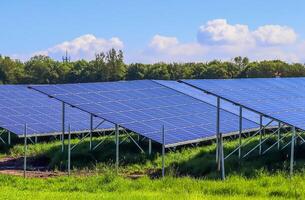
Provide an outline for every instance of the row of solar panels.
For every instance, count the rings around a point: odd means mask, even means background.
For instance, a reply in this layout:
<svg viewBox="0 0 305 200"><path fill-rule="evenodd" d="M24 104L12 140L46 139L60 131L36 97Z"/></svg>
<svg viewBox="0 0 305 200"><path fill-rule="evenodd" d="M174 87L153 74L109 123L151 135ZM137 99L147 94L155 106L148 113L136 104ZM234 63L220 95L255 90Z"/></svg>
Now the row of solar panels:
<svg viewBox="0 0 305 200"><path fill-rule="evenodd" d="M260 113L268 117L303 130L305 130L305 78L253 78L251 79L238 79L216 80L182 80L182 82L201 91L208 92L225 100L239 104L249 109Z"/></svg>
<svg viewBox="0 0 305 200"><path fill-rule="evenodd" d="M66 125L70 124L73 132L79 132L89 130L90 124L90 114L94 114L94 127L98 125L98 129L111 129L116 124L135 132L160 143L162 142L161 135L161 128L164 124L166 131L166 145L171 146L193 142L208 138L214 138L216 131L216 97L204 93L197 88L192 87L187 84L174 81L139 80L141 81L127 81L100 83L89 83L75 84L31 86L33 90L29 90L26 86L0 85L0 107L1 111L0 122L0 126L20 136L24 135L24 124L27 123L28 129L28 134L35 135L47 135L61 132L62 128L62 102L67 103L66 112ZM231 133L239 130L239 108L231 103L226 101L222 101L221 106L220 129L222 133ZM247 110L243 110L243 130L258 128L259 115ZM107 121L100 125L101 120ZM268 123L267 119L263 123Z"/></svg>
<svg viewBox="0 0 305 200"><path fill-rule="evenodd" d="M60 101L105 120L113 124L117 124L124 128L128 129L162 144L162 125L165 129L166 137L165 142L166 146L177 146L175 145L190 143L210 138L215 138L216 128L216 98L205 94L201 91L182 83L174 81L139 80L141 81L128 81L97 83L68 84L58 85L49 85L31 86L31 88ZM222 102L222 108L220 116L220 131L225 134L233 133L239 131L239 108L228 102ZM244 111L243 116L243 130L250 130L258 128L259 115L252 113L254 112ZM72 126L73 131L77 128Z"/></svg>

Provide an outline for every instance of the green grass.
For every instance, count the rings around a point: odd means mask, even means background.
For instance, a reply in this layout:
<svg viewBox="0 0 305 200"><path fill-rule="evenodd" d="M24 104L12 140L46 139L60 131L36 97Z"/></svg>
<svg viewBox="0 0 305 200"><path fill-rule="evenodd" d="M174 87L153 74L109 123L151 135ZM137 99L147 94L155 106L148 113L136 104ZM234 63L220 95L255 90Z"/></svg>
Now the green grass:
<svg viewBox="0 0 305 200"><path fill-rule="evenodd" d="M127 139L120 147L120 161L119 176L115 175L113 168L113 161L115 157L115 145L112 137L94 138L95 144L102 139L106 139L102 147L94 151L88 151L88 139L81 143L72 153L72 164L74 172L72 177L60 177L44 179L32 178L25 179L6 175L0 175L0 199L109 199L305 199L305 175L303 171L305 156L303 146L296 146L296 174L292 179L288 176L290 148L279 151L275 148L263 156L258 156L257 150L246 159L239 160L236 155L225 161L227 178L224 182L219 179L219 174L216 169L215 158L215 143L206 143L195 147L187 146L178 148L174 151L167 151L166 156L166 171L167 175L164 179L155 177L160 176L161 163L160 148L159 144L153 144L153 154L141 153L131 141ZM53 169L66 169L67 152L61 153L61 144L58 140L52 142L29 145L28 152L30 159L42 159ZM19 144L12 147L3 152L0 156L10 156L19 157L23 155L23 145ZM238 141L228 139L225 143L225 149L226 155L236 147ZM244 153L257 144L259 138L255 137L243 150ZM81 170L89 171L95 175L85 176L77 173ZM132 174L143 174L142 178L135 179L127 178ZM263 149L267 148L273 143L275 138L263 144ZM139 143L146 151L148 146L147 141L143 141ZM73 139L71 144L76 144L79 140Z"/></svg>
<svg viewBox="0 0 305 200"><path fill-rule="evenodd" d="M216 170L215 155L215 149L216 145L213 143L206 143L196 147L186 146L177 148L175 151L168 151L165 158L166 172L173 176L186 176L212 178L212 179L219 178L219 174ZM257 171L265 171L272 174L278 171L287 171L289 168L290 146L279 152L276 148L271 149L265 156L258 156L258 150L255 150L248 158L239 160L236 153L225 161L226 170L227 174L238 174L247 177L256 176ZM115 157L115 146L113 136L94 138L93 144L97 144L101 140L106 139L101 147L90 152L88 139L84 141L72 151L72 167L75 171L80 170L100 171L101 172L113 168ZM131 140L127 139L120 146L120 174L147 174L155 176L160 174L162 159L160 155L161 146L157 144L153 144L153 154L142 153ZM67 152L61 153L61 141L55 141L28 145L28 155L31 160L43 161L48 164L51 169L65 170L67 165ZM297 146L295 151L297 161L296 170L302 170L305 163L304 146ZM6 155L17 157L23 156L23 145L21 144L12 147L6 151ZM225 154L227 154L237 147L238 140L227 140L225 143ZM258 143L258 136L251 140L249 144L242 149L244 153L248 151ZM267 149L276 139L272 138L263 144L263 149ZM140 144L143 149L147 151L148 145L147 141L141 141ZM71 143L75 144L80 141L76 139L72 139ZM121 136L121 141L125 136ZM286 140L290 140L289 136ZM248 139L244 139L244 142Z"/></svg>
<svg viewBox="0 0 305 200"><path fill-rule="evenodd" d="M145 177L134 180L115 175L111 173L105 173L107 174L84 177L62 177L43 179L32 178L30 179L24 179L20 177L16 177L3 175L0 176L0 191L1 199L76 199L96 199L100 198L109 199L199 199L301 199L305 198L305 176L300 173L292 178L285 178L285 174L276 174L271 176L262 173L256 177L249 179L234 175L229 177L226 181L197 179L187 177L181 178L167 177L163 179L152 179Z"/></svg>

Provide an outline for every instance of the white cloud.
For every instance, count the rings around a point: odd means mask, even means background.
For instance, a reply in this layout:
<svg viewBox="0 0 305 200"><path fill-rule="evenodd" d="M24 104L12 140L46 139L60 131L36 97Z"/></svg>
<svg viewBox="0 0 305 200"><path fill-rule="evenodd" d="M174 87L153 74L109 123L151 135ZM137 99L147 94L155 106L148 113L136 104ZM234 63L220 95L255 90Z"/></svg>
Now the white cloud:
<svg viewBox="0 0 305 200"><path fill-rule="evenodd" d="M255 39L262 44L269 45L279 45L292 44L296 41L297 37L297 36L293 29L286 26L272 25L266 25L260 27L252 33Z"/></svg>
<svg viewBox="0 0 305 200"><path fill-rule="evenodd" d="M157 34L151 40L148 46L148 48L136 55L131 57L138 62L157 62L161 61L166 62L185 62L196 61L200 60L201 55L203 55L205 51L204 47L196 42L184 43L181 42L175 37L164 36Z"/></svg>
<svg viewBox="0 0 305 200"><path fill-rule="evenodd" d="M279 59L291 62L301 62L305 60L305 42L301 44L296 43L297 38L295 33L292 28L276 25L268 25L260 27L254 31L250 31L246 25L229 25L226 20L214 20L209 22L205 25L200 27L198 34L198 41L181 43L176 37L164 36L156 34L151 40L146 50L136 55L128 56L128 61L131 62L150 62L149 63L162 61L171 62L181 62L204 61L216 59L227 60L237 56L243 56L248 57L252 60L258 60Z"/></svg>
<svg viewBox="0 0 305 200"><path fill-rule="evenodd" d="M239 25L241 24L232 25L228 24L226 20L224 19L216 19L214 20L209 21L204 25L200 26L197 37L199 42L203 44L217 45L218 44L224 45L227 44L247 44L249 45L253 44L254 40L249 29L247 25Z"/></svg>
<svg viewBox="0 0 305 200"><path fill-rule="evenodd" d="M304 39L299 38L297 34L291 27L278 25L263 25L252 30L247 25L241 24L231 24L225 19L215 19L207 22L203 25L199 27L197 34L197 40L187 42L181 41L175 36L166 36L157 34L153 36L147 46L140 49L124 48L124 56L127 62L142 62L149 63L162 61L169 62L182 62L205 61L216 59L228 60L236 56L244 56L248 57L252 60L275 59L281 59L290 62L305 62L305 43ZM109 50L111 48L121 49L125 46L119 38L115 37L109 39L99 38L91 34L87 34L76 38L70 41L66 41L41 51L30 54L16 54L12 57L26 60L35 54L41 54L48 55L53 58L61 60L67 49L72 60L83 59L89 60L94 58L95 53Z"/></svg>
<svg viewBox="0 0 305 200"><path fill-rule="evenodd" d="M207 49L206 54L202 56L209 59L224 59L226 60L236 56L246 56L254 60L273 59L280 59L292 62L300 61L305 59L304 55L299 53L300 48L297 42L297 35L293 29L287 26L273 25L263 25L251 31L247 25L235 24L230 24L224 19L216 19L207 22L207 23L199 27L197 38L198 43L205 47Z"/></svg>
<svg viewBox="0 0 305 200"><path fill-rule="evenodd" d="M163 36L156 34L152 39L149 46L158 50L165 50L174 46L178 45L179 43L177 38L175 37L169 37Z"/></svg>
<svg viewBox="0 0 305 200"><path fill-rule="evenodd" d="M149 47L159 53L164 53L173 56L189 56L201 54L204 52L204 49L200 44L196 43L180 43L176 37L170 37L158 35L155 35L152 39L149 45Z"/></svg>
<svg viewBox="0 0 305 200"><path fill-rule="evenodd" d="M197 36L199 43L207 45L231 45L248 46L248 48L258 45L285 45L292 44L297 40L297 35L293 29L289 27L285 26L275 25L266 25L258 27L256 30L252 31L245 25L238 24L232 25L227 23L227 20L223 19L217 19L209 21L204 25L200 26Z"/></svg>
<svg viewBox="0 0 305 200"><path fill-rule="evenodd" d="M40 54L47 55L51 57L60 59L65 53L67 50L72 60L83 59L89 59L87 60L93 59L96 53L100 53L101 52L106 51L112 48L118 49L122 49L123 47L123 43L119 38L115 37L109 39L99 38L91 34L87 34L82 36L81 36L74 39L70 41L66 41L49 48L48 49L33 53L35 54L33 55Z"/></svg>

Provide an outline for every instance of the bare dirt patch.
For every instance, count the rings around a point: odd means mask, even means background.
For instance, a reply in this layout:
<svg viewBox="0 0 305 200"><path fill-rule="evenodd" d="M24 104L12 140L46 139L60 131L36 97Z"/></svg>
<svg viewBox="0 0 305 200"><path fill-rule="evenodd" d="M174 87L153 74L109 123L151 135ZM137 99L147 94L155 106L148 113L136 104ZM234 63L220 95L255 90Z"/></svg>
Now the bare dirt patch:
<svg viewBox="0 0 305 200"><path fill-rule="evenodd" d="M28 167L26 172L26 176L29 177L34 177L45 178L63 175L66 173L54 171L49 170L47 164L46 166L44 162L35 162L36 159L33 159L29 158L27 164ZM23 158L21 157L17 158L11 157L0 158L0 174L7 174L11 175L22 176L24 175L23 166Z"/></svg>

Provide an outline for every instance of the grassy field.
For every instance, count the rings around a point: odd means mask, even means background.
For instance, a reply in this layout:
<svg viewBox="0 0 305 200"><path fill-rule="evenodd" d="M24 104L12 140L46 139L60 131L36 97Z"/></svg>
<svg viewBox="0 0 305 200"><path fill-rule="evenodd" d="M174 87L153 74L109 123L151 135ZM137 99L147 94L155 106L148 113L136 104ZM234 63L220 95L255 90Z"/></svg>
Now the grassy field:
<svg viewBox="0 0 305 200"><path fill-rule="evenodd" d="M5 175L0 175L0 199L106 199L226 199L305 199L305 176L303 172L304 160L304 147L300 146L296 147L296 175L291 178L288 174L290 147L280 151L273 149L264 156L258 156L258 152L254 151L252 155L246 159L239 160L236 155L225 161L227 177L225 181L219 180L219 174L216 170L215 157L215 143L206 143L195 147L187 146L166 152L166 171L167 175L164 179L159 178L161 166L160 146L153 143L153 154L141 153L129 139L120 145L120 162L119 175L114 174L113 161L115 157L115 147L112 136L104 138L94 138L94 144L102 139L106 139L102 147L94 151L88 151L89 144L87 139L72 152L72 163L74 170L72 177L64 176L44 179L32 178L24 179L20 177ZM42 160L52 169L56 170L65 169L67 152L61 153L59 140L52 142L29 145L28 153L31 161ZM18 157L23 154L23 145L16 145L2 152L0 156L9 156ZM237 145L237 140L227 140L225 147L225 153L231 152ZM245 152L257 144L259 138L255 138L242 150ZM263 149L268 148L274 140L274 137L264 144ZM147 141L143 141L139 144L146 150L148 146ZM142 177L135 179L129 177L136 174ZM72 144L78 143L78 139L73 139ZM79 172L90 172L90 176L86 173Z"/></svg>
<svg viewBox="0 0 305 200"><path fill-rule="evenodd" d="M140 178L136 180L133 180L109 173L105 174L85 177L63 177L43 179L24 179L20 177L16 177L4 175L0 176L0 184L1 188L0 193L2 199L10 198L11 199L96 199L100 198L109 199L199 199L291 199L303 199L305 196L305 176L298 174L291 179L285 178L285 174L267 175L261 174L254 178L248 179L237 176L231 176L226 181L195 179L187 177L180 178L168 177L161 179L152 180L147 177Z"/></svg>

